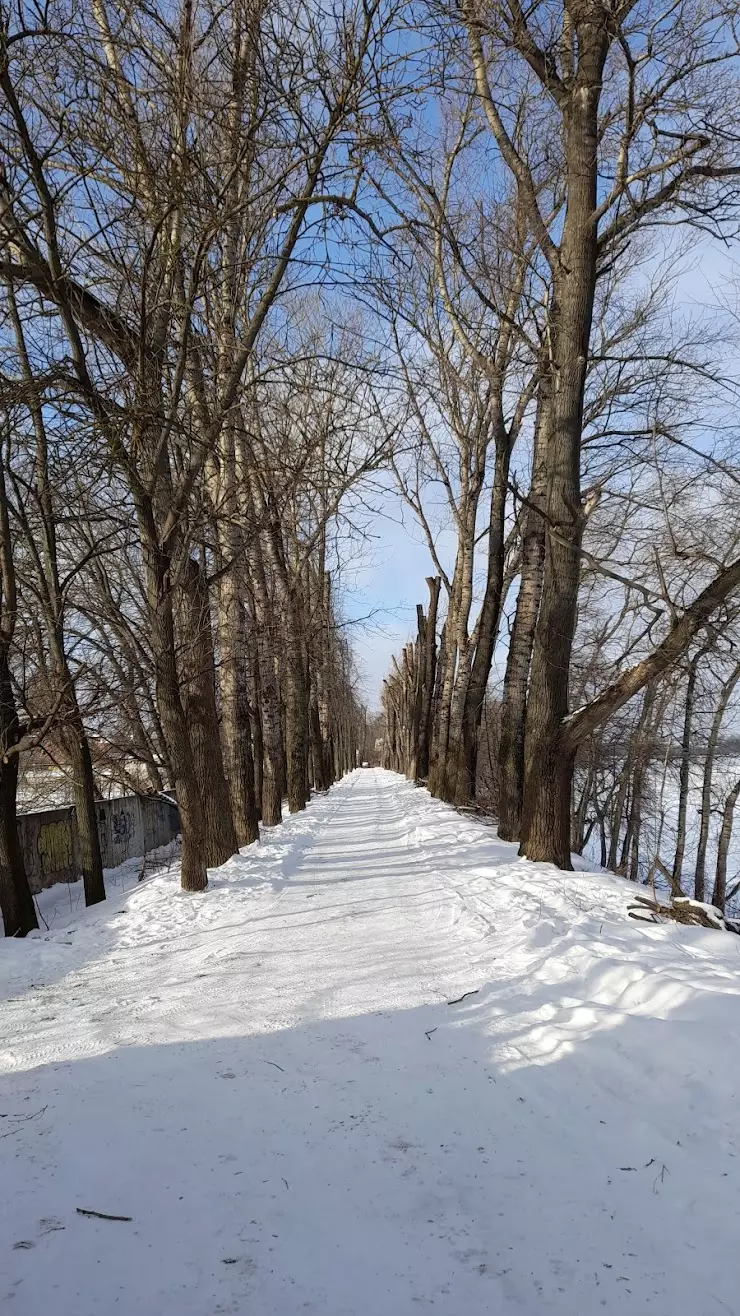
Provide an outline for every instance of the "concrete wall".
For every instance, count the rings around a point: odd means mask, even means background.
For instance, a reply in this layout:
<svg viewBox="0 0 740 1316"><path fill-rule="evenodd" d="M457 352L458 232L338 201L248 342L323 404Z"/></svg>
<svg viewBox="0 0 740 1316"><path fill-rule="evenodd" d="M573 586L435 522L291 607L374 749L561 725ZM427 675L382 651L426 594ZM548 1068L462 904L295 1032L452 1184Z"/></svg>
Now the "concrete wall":
<svg viewBox="0 0 740 1316"><path fill-rule="evenodd" d="M76 814L74 808L67 807L30 814L21 815L18 820L19 837L24 856L26 870L32 892L36 892L58 882L75 882L79 874Z"/></svg>
<svg viewBox="0 0 740 1316"><path fill-rule="evenodd" d="M176 805L164 798L143 796L128 796L99 802L97 806L98 824L103 866L112 869L130 858L142 856L159 847L169 843L179 832L179 818ZM79 876L76 812L74 808L63 808L22 815L18 819L19 835L31 888L34 893L59 882L75 882Z"/></svg>
<svg viewBox="0 0 740 1316"><path fill-rule="evenodd" d="M97 806L99 832L103 864L107 868L115 867L129 858L143 855L171 841L179 830L179 819L176 806L166 799L144 796L128 796L101 802Z"/></svg>

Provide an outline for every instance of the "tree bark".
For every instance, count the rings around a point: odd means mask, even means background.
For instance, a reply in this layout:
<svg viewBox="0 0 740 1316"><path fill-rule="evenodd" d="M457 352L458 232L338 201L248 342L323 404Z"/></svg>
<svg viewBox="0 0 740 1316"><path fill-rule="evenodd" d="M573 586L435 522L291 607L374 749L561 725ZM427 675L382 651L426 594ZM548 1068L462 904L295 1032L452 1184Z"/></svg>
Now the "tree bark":
<svg viewBox="0 0 740 1316"><path fill-rule="evenodd" d="M137 509L140 525L151 630L150 636L154 665L157 708L166 743L180 818L182 839L181 883L184 890L201 891L207 888L207 878L204 813L181 693L176 654L174 612L171 579L171 566L168 555L159 548L150 509L140 501Z"/></svg>
<svg viewBox="0 0 740 1316"><path fill-rule="evenodd" d="M218 867L236 852L238 845L224 769L216 695L215 660L208 588L203 569L188 553L185 563L178 601L181 638L182 668L184 680L183 702L201 799L205 831L205 857L207 867Z"/></svg>
<svg viewBox="0 0 740 1316"><path fill-rule="evenodd" d="M249 556L256 640L263 751L261 803L261 818L265 826L278 825L282 819L282 803L284 783L284 754L280 698L275 669L274 627L261 546L256 534L249 545Z"/></svg>
<svg viewBox="0 0 740 1316"><path fill-rule="evenodd" d="M476 791L478 743L483 707L491 669L501 613L505 562L505 516L511 451L509 437L502 426L496 440L495 464L489 516L489 537L486 584L476 629L476 647L464 703L460 759L457 766L455 798L458 804L468 804L475 799Z"/></svg>
<svg viewBox="0 0 740 1316"><path fill-rule="evenodd" d="M676 842L673 869L673 879L680 889L686 841L686 828L690 773L690 756L695 690L698 671L699 654L689 664L687 685L685 699L681 754Z"/></svg>
<svg viewBox="0 0 740 1316"><path fill-rule="evenodd" d="M70 760L77 825L79 858L82 875L86 906L91 906L106 899L98 825L93 769L89 743L79 716L79 709L71 726L65 728L62 738Z"/></svg>
<svg viewBox="0 0 740 1316"><path fill-rule="evenodd" d="M570 798L563 779L563 760L572 768L575 756L563 748L560 731L568 710L568 677L577 616L583 512L581 504L580 467L584 396L596 283L598 239L594 215L597 203L599 144L598 108L605 62L610 40L606 11L600 11L596 20L588 9L575 23L578 48L578 70L563 115L567 200L558 264L554 275L550 320L552 351L552 435L547 447L548 492L546 549L542 596L535 634L525 732L525 774L520 853L534 860L550 860L565 868L571 868L569 844ZM558 812L553 811L552 794L558 797Z"/></svg>
<svg viewBox="0 0 740 1316"><path fill-rule="evenodd" d="M616 801L611 815L609 851L606 866L615 872L619 871L619 846L622 824L629 786L629 753L621 769L618 781Z"/></svg>
<svg viewBox="0 0 740 1316"><path fill-rule="evenodd" d="M731 695L740 677L740 664L738 664L722 688L719 701L712 723L705 756L700 813L700 827L695 872L694 895L696 900L704 901L706 857L708 842L711 811L711 796L714 761L723 718Z"/></svg>
<svg viewBox="0 0 740 1316"><path fill-rule="evenodd" d="M732 835L735 809L740 792L740 780L738 780L727 796L723 809L722 822L718 844L718 849L716 871L712 900L712 904L724 913L725 909L727 893L726 886L728 856Z"/></svg>
<svg viewBox="0 0 740 1316"><path fill-rule="evenodd" d="M219 662L219 683L221 710L220 726L223 750L223 759L237 846L248 846L259 839L255 786L255 777L246 668L247 646L236 549L235 543L232 548L232 565L221 577L218 584Z"/></svg>
<svg viewBox="0 0 740 1316"><path fill-rule="evenodd" d="M433 699L436 676L437 656L436 625L441 581L440 577L428 577L426 581L429 591L429 611L425 622L424 643L424 682L420 713L418 745L417 750L417 777L420 782L428 779L432 729Z"/></svg>
<svg viewBox="0 0 740 1316"><path fill-rule="evenodd" d="M546 377L540 381L538 397L532 477L524 527L520 584L507 659L503 689L498 757L499 779L499 837L508 841L520 840L525 761L524 752L527 697L533 644L541 597L545 555L545 521L539 509L546 506L547 476L546 457L549 438L550 402L550 380Z"/></svg>
<svg viewBox="0 0 740 1316"><path fill-rule="evenodd" d="M262 704L260 682L259 657L255 628L254 613L251 595L248 595L248 658L247 691L254 769L255 808L257 819L261 821L262 815L264 746L263 741L261 708Z"/></svg>
<svg viewBox="0 0 740 1316"><path fill-rule="evenodd" d="M288 805L291 813L303 810L307 803L309 727L305 667L301 650L300 635L296 633L295 618L288 616L288 632L283 662L285 695L287 782Z"/></svg>
<svg viewBox="0 0 740 1316"><path fill-rule="evenodd" d="M0 912L3 918L5 935L22 937L38 927L35 905L29 885L18 834L16 799L18 772L18 756L6 752L19 741L20 729L18 716L14 701L7 653L0 648L0 747L2 754L0 765Z"/></svg>

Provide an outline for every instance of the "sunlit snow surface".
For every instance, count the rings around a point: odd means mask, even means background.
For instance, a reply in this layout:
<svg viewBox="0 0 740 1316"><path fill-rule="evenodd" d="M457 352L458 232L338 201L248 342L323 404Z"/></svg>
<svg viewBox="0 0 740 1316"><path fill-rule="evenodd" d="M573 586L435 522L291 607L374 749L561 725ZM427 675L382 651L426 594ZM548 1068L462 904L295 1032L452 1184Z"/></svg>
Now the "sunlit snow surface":
<svg viewBox="0 0 740 1316"><path fill-rule="evenodd" d="M182 894L176 866L88 911L58 907L50 933L0 946L0 1310L20 1316L299 1316L366 1316L643 1313L700 1316L740 1312L738 1130L740 1095L740 937L693 928L636 924L625 912L634 889L619 879L528 864L486 826L460 816L392 774L361 769L212 876L205 895ZM128 1222L79 1215L76 1208L132 1217Z"/></svg>

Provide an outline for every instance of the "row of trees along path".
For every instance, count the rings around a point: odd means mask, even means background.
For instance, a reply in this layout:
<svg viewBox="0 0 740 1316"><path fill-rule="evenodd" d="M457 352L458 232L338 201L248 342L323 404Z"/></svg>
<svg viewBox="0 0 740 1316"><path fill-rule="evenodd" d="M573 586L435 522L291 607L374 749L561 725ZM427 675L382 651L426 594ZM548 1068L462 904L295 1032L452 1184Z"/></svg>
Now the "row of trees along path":
<svg viewBox="0 0 740 1316"><path fill-rule="evenodd" d="M428 142L393 165L403 203L416 220L405 240L417 264L412 287L399 276L384 292L412 419L409 443L392 459L398 487L425 535L436 570L428 612L385 683L386 763L427 784L438 797L468 807L491 789L501 836L519 842L523 856L571 867L574 779L606 725L643 691L649 710L698 652L731 643L731 599L740 582L735 494L737 457L704 430L699 452L683 435L680 411L693 416L689 390L710 373L696 341L671 339L659 300L671 277L652 241L656 225L692 225L733 240L737 223L738 142L725 113L737 100L737 48L730 8L682 3L665 22L651 3L521 5L461 4L448 54L445 94L456 107L435 151ZM718 525L705 550L706 516L707 482L716 492ZM440 489L455 539L451 554L438 535ZM485 696L496 652L503 672L495 701ZM649 287L636 273L649 251L659 273ZM577 625L592 658L573 648ZM707 841L703 832L697 861L701 873ZM580 822L595 806L589 790ZM478 761L485 741L487 774Z"/></svg>
<svg viewBox="0 0 740 1316"><path fill-rule="evenodd" d="M208 869L257 836L355 762L363 718L342 609L340 564L372 536L393 482L428 543L433 572L417 635L386 684L387 755L443 798L468 806L480 798L482 743L503 836L519 840L525 856L569 866L572 839L597 824L611 850L607 816L639 818L641 755L634 753L610 796L596 747L629 707L652 729L667 686L695 728L683 685L704 646L732 667L730 613L740 574L735 424L710 432L718 401L735 395L716 365L734 346L671 312L682 232L734 242L738 217L738 51L735 7L725 0L682 0L667 14L656 0L534 2L363 0L207 4L60 0L44 8L24 1L0 11L0 582L0 897L6 932L22 935L36 924L16 831L18 772L40 750L65 768L75 796L87 903L104 898L94 803L106 762L130 789L175 790L183 828L182 885L204 890ZM504 669L499 700L488 695L494 660Z"/></svg>
<svg viewBox="0 0 740 1316"><path fill-rule="evenodd" d="M323 790L356 763L362 724L354 667L332 588L341 547L339 508L359 480L382 460L385 439L373 433L355 338L300 289L307 265L320 272L331 216L329 196L352 188L359 167L352 152L395 89L384 81L382 49L395 9L372 0L327 17L310 5L249 4L159 6L63 2L49 9L21 3L0 13L0 280L2 284L2 469L0 473L0 900L6 935L25 934L37 924L17 833L17 781L22 756L41 748L68 773L76 805L86 903L106 897L95 820L101 756L114 759L116 779L129 789L176 792L182 828L182 886L193 892L207 887L207 871L281 821L284 798L292 811L304 808L311 788Z"/></svg>

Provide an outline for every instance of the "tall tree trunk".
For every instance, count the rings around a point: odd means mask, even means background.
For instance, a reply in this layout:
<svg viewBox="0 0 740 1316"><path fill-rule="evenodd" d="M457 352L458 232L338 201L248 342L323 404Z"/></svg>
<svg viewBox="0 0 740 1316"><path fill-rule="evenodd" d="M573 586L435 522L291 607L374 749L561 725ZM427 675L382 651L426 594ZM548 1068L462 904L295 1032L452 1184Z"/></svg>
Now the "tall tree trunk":
<svg viewBox="0 0 740 1316"><path fill-rule="evenodd" d="M215 666L209 595L203 569L189 554L185 562L179 601L179 609L185 713L201 797L205 832L205 858L208 867L220 867L238 848L223 760L216 695Z"/></svg>
<svg viewBox="0 0 740 1316"><path fill-rule="evenodd" d="M55 691L61 698L62 739L70 761L77 822L78 850L83 879L86 906L95 905L106 898L95 801L95 789L91 754L65 647L65 597L60 585L54 491L50 475L47 437L42 396L38 389L27 350L22 321L12 288L8 292L18 354L26 385L35 441L34 478L37 510L40 516L40 538L21 512L30 558L36 568L38 595L46 623Z"/></svg>
<svg viewBox="0 0 740 1316"><path fill-rule="evenodd" d="M417 750L417 778L421 781L426 780L429 774L430 747L431 743L434 687L436 678L437 654L436 631L438 604L441 582L440 577L428 577L426 581L429 591L429 609L425 624L424 643L424 682L420 713L418 745Z"/></svg>
<svg viewBox="0 0 740 1316"><path fill-rule="evenodd" d="M639 852L642 828L642 817L644 786L645 764L643 756L639 754L634 772L632 792L632 805L630 823L630 842L628 878L637 883L639 875Z"/></svg>
<svg viewBox="0 0 740 1316"><path fill-rule="evenodd" d="M449 597L446 624L446 642L440 658L443 667L439 698L437 702L434 735L434 750L429 777L429 791L442 800L454 802L455 784L456 752L462 738L462 718L472 656L470 652L471 640L467 632L473 595L475 523L469 519L469 523L460 527L454 572Z"/></svg>
<svg viewBox="0 0 740 1316"><path fill-rule="evenodd" d="M283 662L285 696L287 783L288 805L291 813L303 810L307 803L309 728L306 681L306 676L300 640L294 617L288 616L288 632Z"/></svg>
<svg viewBox="0 0 740 1316"><path fill-rule="evenodd" d="M449 612L446 627L446 642L444 648L440 653L438 695L436 702L433 735L433 751L431 756L428 786L431 794L439 798L446 798L446 776L449 739L451 707L457 655L457 647L451 637L450 617Z"/></svg>
<svg viewBox="0 0 740 1316"><path fill-rule="evenodd" d="M159 547L150 510L144 503L137 507L140 523L151 633L150 637L154 666L157 709L167 748L180 819L182 838L181 882L184 890L205 891L207 884L205 818L181 693L176 654L174 614L171 581L171 566L168 556Z"/></svg>
<svg viewBox="0 0 740 1316"><path fill-rule="evenodd" d="M731 695L740 677L740 662L735 667L721 690L719 701L713 718L705 756L700 815L700 828L695 873L694 896L696 900L703 901L705 889L705 873L711 811L711 797L714 761L720 734L722 721Z"/></svg>
<svg viewBox="0 0 740 1316"><path fill-rule="evenodd" d="M594 24L587 18L578 25L579 58L578 85L571 96L565 118L565 149L567 180L567 205L550 315L553 364L552 436L547 451L548 491L546 549L542 595L535 634L525 729L525 772L520 854L531 859L551 861L566 869L571 867L569 843L570 797L575 754L563 733L567 713L570 663L577 616L581 542L584 520L581 502L580 469L584 395L596 282L597 232L593 217L597 202L598 103L609 40L606 20Z"/></svg>
<svg viewBox="0 0 740 1316"><path fill-rule="evenodd" d="M594 786L594 777L593 760L586 771L580 798L577 803L573 799L573 805L571 823L571 850L581 856L593 828L593 822L589 827L587 823L588 808Z"/></svg>
<svg viewBox="0 0 740 1316"><path fill-rule="evenodd" d="M727 895L726 883L727 875L727 863L734 822L734 812L740 792L740 780L738 780L727 796L723 808L722 822L718 844L718 849L716 871L712 900L712 904L724 913Z"/></svg>
<svg viewBox="0 0 740 1316"><path fill-rule="evenodd" d="M442 798L457 805L465 805L469 800L465 770L463 733L465 709L470 682L477 635L477 627L472 636L464 638L458 652L458 658L450 705L444 780Z"/></svg>
<svg viewBox="0 0 740 1316"><path fill-rule="evenodd" d="M263 753L261 804L261 816L264 826L275 826L281 822L284 781L284 753L280 699L275 668L275 632L261 546L258 535L251 540L249 555L257 651L257 669L259 682Z"/></svg>
<svg viewBox="0 0 740 1316"><path fill-rule="evenodd" d="M434 795L433 782L438 770L437 766L439 754L439 746L438 741L440 722L440 708L442 700L444 680L447 668L447 625L446 620L441 630L436 666L432 700L430 743L430 763L428 781L428 790Z"/></svg>
<svg viewBox="0 0 740 1316"><path fill-rule="evenodd" d="M645 764L649 760L655 693L654 687L648 686L645 691L642 707L638 721L631 734L628 763L629 787L628 795L629 803L626 832L623 842L620 871L636 882L638 875L639 847L641 829Z"/></svg>
<svg viewBox="0 0 740 1316"><path fill-rule="evenodd" d="M313 784L316 789L323 792L327 790L330 784L326 750L321 732L321 727L318 700L315 690L313 690L309 706L309 720L311 753L313 765Z"/></svg>
<svg viewBox="0 0 740 1316"><path fill-rule="evenodd" d="M79 859L82 873L86 907L103 901L106 897L98 825L93 769L89 743L75 702L71 724L64 729L62 739L70 759L77 826Z"/></svg>
<svg viewBox="0 0 740 1316"><path fill-rule="evenodd" d="M247 649L236 543L227 544L232 566L218 579L218 615L220 660L218 672L221 708L221 733L224 765L236 840L239 846L247 846L259 839L246 664Z"/></svg>
<svg viewBox="0 0 740 1316"><path fill-rule="evenodd" d="M470 803L476 796L478 740L485 697L492 664L502 605L505 557L505 519L510 457L509 438L502 425L496 441L495 465L489 517L489 537L486 586L477 625L475 654L466 692L462 721L461 754L457 769L455 798L458 804Z"/></svg>
<svg viewBox="0 0 740 1316"><path fill-rule="evenodd" d="M673 877L675 885L680 889L686 841L686 828L690 773L690 762L692 727L696 681L698 673L699 654L691 662L689 667L684 709L679 785L679 792L676 843L673 867Z"/></svg>
<svg viewBox="0 0 740 1316"><path fill-rule="evenodd" d="M524 521L520 583L508 652L503 688L498 756L499 784L499 835L503 840L516 841L520 839L524 775L525 720L531 659L542 588L545 554L545 520L539 509L545 507L547 494L547 454L551 413L550 404L551 381L545 376L539 386L531 485Z"/></svg>
<svg viewBox="0 0 740 1316"><path fill-rule="evenodd" d="M259 683L260 681L263 749L263 768L261 802L262 823L268 827L281 823L284 779L284 758L282 724L279 693L275 671L274 656L268 634L260 629L258 635Z"/></svg>
<svg viewBox="0 0 740 1316"><path fill-rule="evenodd" d="M324 747L324 756L328 787L334 775L331 742L332 732L331 709L331 700L332 662L330 636L331 594L331 579L329 574L324 568L324 554L322 549L319 567L319 576L322 590L321 607L321 620L319 642L320 649L319 660L315 668L316 686L321 740Z"/></svg>
<svg viewBox="0 0 740 1316"><path fill-rule="evenodd" d="M622 824L629 785L629 756L621 768L618 781L616 801L611 815L610 838L609 851L606 866L615 872L619 871L619 846Z"/></svg>
<svg viewBox="0 0 740 1316"><path fill-rule="evenodd" d="M256 815L258 819L262 820L263 776L263 768L264 752L261 709L262 703L260 683L259 657L257 640L255 631L254 612L250 597L249 602L250 606L248 620L248 662L247 685L248 704L253 752Z"/></svg>
<svg viewBox="0 0 740 1316"><path fill-rule="evenodd" d="M22 937L38 927L35 906L29 885L18 835L16 799L18 772L18 756L6 752L19 741L20 727L13 695L7 652L0 648L0 794L0 912L3 918L5 935Z"/></svg>

